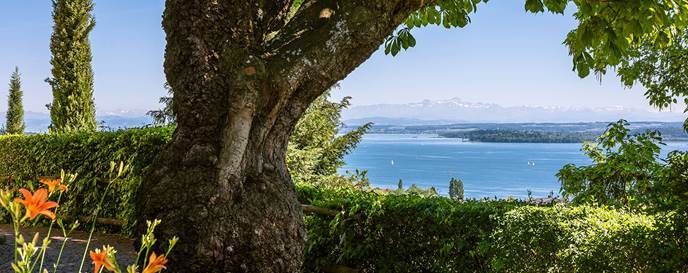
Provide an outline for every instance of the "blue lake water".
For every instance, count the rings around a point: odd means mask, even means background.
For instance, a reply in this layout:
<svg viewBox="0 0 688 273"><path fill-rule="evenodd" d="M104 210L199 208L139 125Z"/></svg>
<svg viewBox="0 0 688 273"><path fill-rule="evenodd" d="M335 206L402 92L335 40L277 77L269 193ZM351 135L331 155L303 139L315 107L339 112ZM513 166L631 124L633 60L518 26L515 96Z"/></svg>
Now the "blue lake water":
<svg viewBox="0 0 688 273"><path fill-rule="evenodd" d="M374 186L386 188L396 188L398 181L402 179L406 187L415 184L421 187L434 187L442 194L447 194L449 180L453 177L463 179L466 197L526 197L528 189L537 197L547 196L549 192L559 193L559 183L555 175L562 166L568 163L573 163L578 165L591 163L580 150L582 144L489 143L462 142L456 139L441 138L433 135L414 135L370 134L365 136L357 149L345 157L346 165L338 171L343 174L347 171L360 170L368 170L368 177ZM688 143L668 143L662 154L672 150L688 150Z"/></svg>

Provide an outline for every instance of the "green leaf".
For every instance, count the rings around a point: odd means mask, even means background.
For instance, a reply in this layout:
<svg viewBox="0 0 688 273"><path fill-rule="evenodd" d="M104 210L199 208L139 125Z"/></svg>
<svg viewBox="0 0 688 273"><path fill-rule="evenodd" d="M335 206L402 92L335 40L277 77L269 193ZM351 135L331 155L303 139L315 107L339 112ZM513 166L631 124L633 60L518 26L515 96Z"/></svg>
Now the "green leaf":
<svg viewBox="0 0 688 273"><path fill-rule="evenodd" d="M525 7L526 11L536 13L540 12L544 12L544 6L541 0L526 0Z"/></svg>
<svg viewBox="0 0 688 273"><path fill-rule="evenodd" d="M566 8L568 1L569 0L544 0L544 4L548 10L554 13L563 14Z"/></svg>

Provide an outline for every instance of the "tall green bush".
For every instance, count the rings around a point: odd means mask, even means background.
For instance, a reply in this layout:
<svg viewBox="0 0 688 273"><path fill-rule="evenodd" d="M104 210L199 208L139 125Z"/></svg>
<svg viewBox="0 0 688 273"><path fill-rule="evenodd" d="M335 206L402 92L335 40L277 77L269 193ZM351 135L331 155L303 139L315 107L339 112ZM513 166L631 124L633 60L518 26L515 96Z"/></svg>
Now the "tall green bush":
<svg viewBox="0 0 688 273"><path fill-rule="evenodd" d="M12 74L10 79L8 101L8 109L6 114L5 133L10 134L23 134L25 129L23 104L22 103L22 99L23 93L21 89L21 77L17 66Z"/></svg>
<svg viewBox="0 0 688 273"><path fill-rule="evenodd" d="M52 77L46 80L52 88L53 102L49 105L51 117L50 131L60 133L74 131L95 131L97 127L95 116L95 107L93 99L93 73L91 64L92 58L89 36L95 25L95 20L92 15L93 9L92 0L52 0L54 25L50 45L52 57L50 62L52 66Z"/></svg>

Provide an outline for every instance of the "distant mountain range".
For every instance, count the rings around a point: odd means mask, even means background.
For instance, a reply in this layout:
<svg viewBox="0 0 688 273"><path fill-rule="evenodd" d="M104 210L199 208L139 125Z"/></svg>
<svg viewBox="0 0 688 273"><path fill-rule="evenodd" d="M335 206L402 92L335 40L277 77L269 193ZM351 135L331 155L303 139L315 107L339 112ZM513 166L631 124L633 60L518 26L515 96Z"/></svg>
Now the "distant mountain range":
<svg viewBox="0 0 688 273"><path fill-rule="evenodd" d="M491 103L477 103L467 102L457 98L436 101L426 100L416 103L400 104L382 104L353 106L342 113L342 118L347 125L354 125L372 122L378 125L426 125L433 124L437 125L459 123L473 123L477 122L488 123L521 122L586 122L611 121L622 119L633 121L655 121L670 122L681 121L686 118L682 113L644 109L627 108L619 106L601 107L589 107L527 106L507 107Z"/></svg>
<svg viewBox="0 0 688 273"><path fill-rule="evenodd" d="M464 101L458 98L454 98L446 100L425 100L417 103L399 104L382 104L354 106L343 111L342 118L345 124L352 126L372 122L378 125L447 125L461 123L555 123L614 121L622 118L631 121L648 121L671 122L683 121L686 117L682 113L644 109L625 108L620 106L602 107L549 107L529 106L507 107L491 103L475 103ZM97 119L101 127L108 129L116 129L145 126L150 124L154 121L141 110L126 110L110 112L100 112ZM44 112L33 112L29 111L25 113L26 132L46 132L50 123L49 113ZM5 112L0 112L0 127L4 127Z"/></svg>
<svg viewBox="0 0 688 273"><path fill-rule="evenodd" d="M142 113L136 113L119 112L115 113L105 113L96 117L97 120L102 129L118 129L143 126L148 125L153 123L152 118ZM25 112L24 118L26 125L26 132L35 133L46 132L50 123L50 117L48 113L38 112L29 112ZM0 122L0 127L4 127L4 118L6 114L5 112L0 112L0 118L3 122Z"/></svg>

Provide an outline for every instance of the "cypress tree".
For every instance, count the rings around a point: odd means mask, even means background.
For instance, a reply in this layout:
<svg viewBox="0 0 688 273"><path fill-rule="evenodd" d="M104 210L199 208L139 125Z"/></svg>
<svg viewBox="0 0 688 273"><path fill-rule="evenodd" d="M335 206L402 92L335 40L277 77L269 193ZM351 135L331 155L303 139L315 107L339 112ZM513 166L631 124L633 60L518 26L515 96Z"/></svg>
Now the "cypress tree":
<svg viewBox="0 0 688 273"><path fill-rule="evenodd" d="M89 39L89 34L95 25L95 20L92 15L93 5L92 0L52 0L54 25L50 45L51 53L52 77L46 81L52 86L53 102L49 106L51 117L50 131L57 133L73 131L94 131L97 127L95 116L95 107L93 99L93 74L91 64L92 57Z"/></svg>
<svg viewBox="0 0 688 273"><path fill-rule="evenodd" d="M23 112L22 98L21 81L19 71L16 67L15 70L12 74L10 80L9 88L8 105L8 110L6 114L6 130L5 128L7 134L24 134L25 124L23 118L24 113Z"/></svg>
<svg viewBox="0 0 688 273"><path fill-rule="evenodd" d="M464 200L464 185L462 180L454 178L451 178L449 188L449 194L451 199L455 200L460 201Z"/></svg>

